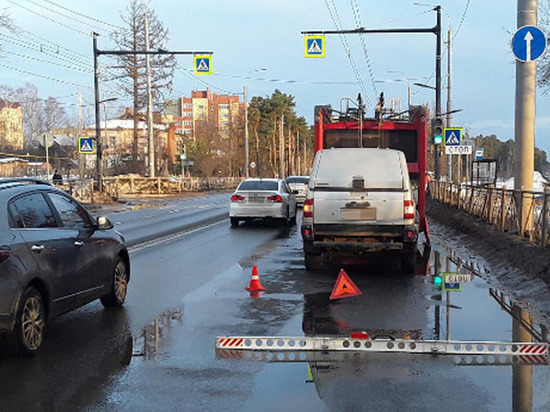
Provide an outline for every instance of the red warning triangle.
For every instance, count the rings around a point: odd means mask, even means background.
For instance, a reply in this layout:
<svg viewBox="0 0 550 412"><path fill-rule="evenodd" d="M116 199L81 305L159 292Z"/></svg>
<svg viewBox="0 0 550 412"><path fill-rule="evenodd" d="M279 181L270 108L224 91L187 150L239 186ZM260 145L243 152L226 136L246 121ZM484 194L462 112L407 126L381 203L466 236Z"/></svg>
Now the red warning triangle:
<svg viewBox="0 0 550 412"><path fill-rule="evenodd" d="M330 300L358 296L362 294L362 293L348 275L343 269L341 269L330 297Z"/></svg>

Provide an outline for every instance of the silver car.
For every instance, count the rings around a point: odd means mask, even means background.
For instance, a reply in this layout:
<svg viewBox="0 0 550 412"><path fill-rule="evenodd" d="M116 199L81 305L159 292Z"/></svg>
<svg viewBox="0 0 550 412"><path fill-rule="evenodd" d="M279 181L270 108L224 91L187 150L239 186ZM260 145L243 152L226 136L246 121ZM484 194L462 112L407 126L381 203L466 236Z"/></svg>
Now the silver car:
<svg viewBox="0 0 550 412"><path fill-rule="evenodd" d="M295 224L297 204L295 196L296 192L291 190L284 180L275 178L250 178L241 182L231 197L230 203L229 214L231 225L234 227L238 226L240 221L249 221L255 219L271 220L275 219L280 221L287 225Z"/></svg>
<svg viewBox="0 0 550 412"><path fill-rule="evenodd" d="M291 190L297 190L296 196L297 204L302 206L305 200L307 194L308 188L309 176L290 176L285 179L287 183Z"/></svg>

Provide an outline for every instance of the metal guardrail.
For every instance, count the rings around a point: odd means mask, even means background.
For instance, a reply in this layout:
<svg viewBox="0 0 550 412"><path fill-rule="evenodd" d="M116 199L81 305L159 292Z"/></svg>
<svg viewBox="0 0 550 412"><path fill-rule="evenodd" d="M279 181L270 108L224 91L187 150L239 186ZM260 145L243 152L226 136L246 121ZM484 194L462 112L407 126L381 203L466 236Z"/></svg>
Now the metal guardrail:
<svg viewBox="0 0 550 412"><path fill-rule="evenodd" d="M518 190L512 190L501 188L478 186L432 181L430 185L430 191L432 198L442 203L464 210L470 214L481 218L498 229L499 231L518 235L538 244L543 247L547 245L550 232L548 214L550 198L550 189L541 192ZM527 227L520 227L521 216L524 205L529 208L528 213L533 215L533 228L527 231Z"/></svg>

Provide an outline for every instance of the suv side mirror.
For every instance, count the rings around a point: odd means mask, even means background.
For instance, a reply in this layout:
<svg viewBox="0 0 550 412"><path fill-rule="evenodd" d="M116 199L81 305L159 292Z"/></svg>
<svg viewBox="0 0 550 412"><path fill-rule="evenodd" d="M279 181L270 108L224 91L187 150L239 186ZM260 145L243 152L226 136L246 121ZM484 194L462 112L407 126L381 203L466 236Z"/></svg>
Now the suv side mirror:
<svg viewBox="0 0 550 412"><path fill-rule="evenodd" d="M98 228L100 230L108 230L113 228L114 226L110 220L105 216L101 216L97 218Z"/></svg>

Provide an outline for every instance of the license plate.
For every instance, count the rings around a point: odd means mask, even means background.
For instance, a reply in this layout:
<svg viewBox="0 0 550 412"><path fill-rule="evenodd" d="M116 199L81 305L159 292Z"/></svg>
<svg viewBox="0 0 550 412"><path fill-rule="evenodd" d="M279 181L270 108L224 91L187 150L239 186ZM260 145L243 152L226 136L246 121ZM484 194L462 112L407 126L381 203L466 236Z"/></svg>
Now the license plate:
<svg viewBox="0 0 550 412"><path fill-rule="evenodd" d="M264 202L264 198L260 196L249 196L249 202L262 203Z"/></svg>
<svg viewBox="0 0 550 412"><path fill-rule="evenodd" d="M342 209L341 212L342 220L351 221L376 221L376 208L351 208L349 209Z"/></svg>

